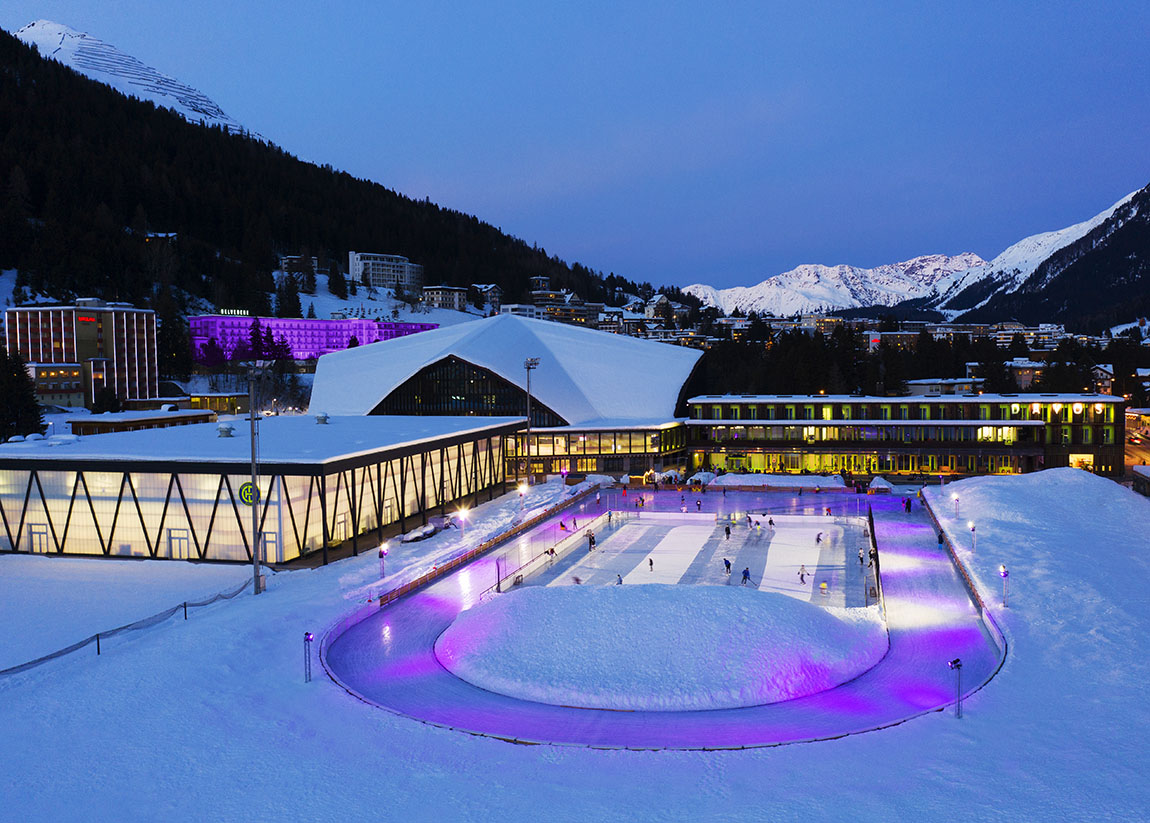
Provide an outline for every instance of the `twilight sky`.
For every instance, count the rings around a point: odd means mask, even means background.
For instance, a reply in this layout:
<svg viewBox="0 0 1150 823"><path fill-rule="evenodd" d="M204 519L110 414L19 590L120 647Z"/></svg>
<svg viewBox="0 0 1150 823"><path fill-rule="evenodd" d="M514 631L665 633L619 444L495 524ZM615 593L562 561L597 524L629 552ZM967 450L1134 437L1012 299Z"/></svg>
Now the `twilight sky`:
<svg viewBox="0 0 1150 823"><path fill-rule="evenodd" d="M0 27L11 32L41 17L84 31L203 91L234 118L305 160L329 164L407 194L472 214L567 260L653 284L749 285L802 263L878 265L929 253L975 252L988 259L1026 235L1086 220L1150 179L1150 3L967 2L944 9L923 3L645 2L397 2L282 0L3 0Z"/></svg>

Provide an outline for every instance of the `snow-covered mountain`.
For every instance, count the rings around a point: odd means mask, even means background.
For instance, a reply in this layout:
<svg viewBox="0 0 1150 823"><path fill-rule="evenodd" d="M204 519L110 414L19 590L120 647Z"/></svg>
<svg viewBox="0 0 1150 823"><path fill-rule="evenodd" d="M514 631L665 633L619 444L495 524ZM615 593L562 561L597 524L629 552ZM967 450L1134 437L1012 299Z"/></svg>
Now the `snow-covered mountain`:
<svg viewBox="0 0 1150 823"><path fill-rule="evenodd" d="M1139 192L1133 192L1090 219L1063 229L1032 235L1012 245L989 262L958 273L948 281L939 282L938 299L931 303L945 313L954 314L984 306L993 296L1014 293L1055 253L1079 240L1111 218L1118 209L1128 203Z"/></svg>
<svg viewBox="0 0 1150 823"><path fill-rule="evenodd" d="M15 36L29 45L35 45L42 56L49 57L90 78L110 86L126 95L150 101L161 107L173 109L190 122L221 127L230 132L249 133L241 124L229 116L213 101L204 94L122 52L113 45L59 23L38 19L16 32Z"/></svg>
<svg viewBox="0 0 1150 823"><path fill-rule="evenodd" d="M744 312L755 312L783 316L806 312L877 305L893 305L905 300L926 297L938 293L938 283L949 283L958 274L986 264L978 255L967 252L955 256L929 255L869 269L843 265L802 265L792 270L769 278L754 286L718 290L703 284L690 285L681 290L697 297L707 304L717 306L727 314L737 308Z"/></svg>
<svg viewBox="0 0 1150 823"><path fill-rule="evenodd" d="M1089 220L1058 230L1036 234L1015 243L989 262L970 252L954 256L930 255L895 264L868 269L845 266L804 265L765 280L755 286L718 289L698 283L682 289L729 314L735 309L786 316L802 312L882 305L889 306L915 299L917 308L934 308L951 317L985 306L993 297L1017 292L1051 257L1085 237L1110 219L1136 195L1135 191ZM1027 288L1040 288L1042 284L1028 283ZM1057 267L1047 267L1052 277Z"/></svg>

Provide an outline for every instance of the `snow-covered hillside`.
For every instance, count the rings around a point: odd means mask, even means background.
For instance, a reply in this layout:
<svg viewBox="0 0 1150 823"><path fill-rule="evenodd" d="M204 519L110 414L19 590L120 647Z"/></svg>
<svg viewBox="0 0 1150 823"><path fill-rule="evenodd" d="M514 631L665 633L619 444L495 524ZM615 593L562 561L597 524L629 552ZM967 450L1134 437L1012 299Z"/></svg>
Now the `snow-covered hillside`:
<svg viewBox="0 0 1150 823"><path fill-rule="evenodd" d="M876 305L893 305L904 300L924 297L936 293L936 284L949 281L955 274L986 264L979 256L969 252L954 256L929 255L870 269L848 266L802 265L790 271L771 277L752 287L737 287L720 290L701 284L689 285L682 290L730 314L734 309L784 316L805 312Z"/></svg>
<svg viewBox="0 0 1150 823"><path fill-rule="evenodd" d="M955 272L951 277L940 280L938 284L939 306L943 309L955 309L966 310L984 304L993 294L1014 292L1032 275L1041 264L1057 251L1077 241L1110 218L1116 210L1133 198L1137 192L1132 192L1102 212L1083 222L1058 230L1032 235L1012 245L988 263L976 264L964 271ZM967 287L992 277L995 284L994 290L988 289L985 297L971 305L947 305Z"/></svg>
<svg viewBox="0 0 1150 823"><path fill-rule="evenodd" d="M86 76L110 86L124 94L153 102L158 106L175 110L190 122L221 127L228 131L247 132L241 124L229 116L213 101L204 94L122 52L113 45L59 23L38 19L17 31L15 36L30 45L35 45L42 56L52 58Z"/></svg>
<svg viewBox="0 0 1150 823"><path fill-rule="evenodd" d="M1090 219L1059 230L1036 234L1019 241L988 262L971 252L955 256L931 255L869 269L846 266L805 265L771 277L754 286L719 289L698 283L682 289L729 314L736 309L788 317L801 312L896 304L905 300L927 298L926 307L937 308L950 317L983 305L996 294L1016 292L1050 256L1087 235L1110 218L1138 192L1133 192ZM981 288L962 295L963 291L980 284Z"/></svg>

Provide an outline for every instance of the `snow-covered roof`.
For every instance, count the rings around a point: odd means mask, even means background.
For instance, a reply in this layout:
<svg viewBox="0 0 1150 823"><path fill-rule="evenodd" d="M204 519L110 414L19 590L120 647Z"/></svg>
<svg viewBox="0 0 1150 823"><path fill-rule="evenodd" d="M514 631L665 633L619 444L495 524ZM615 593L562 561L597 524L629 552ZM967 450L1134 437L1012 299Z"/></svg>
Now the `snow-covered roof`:
<svg viewBox="0 0 1150 823"><path fill-rule="evenodd" d="M438 441L444 438L522 422L519 418L380 416L329 417L327 425L319 425L313 416L294 415L260 418L259 457L262 463L318 464L367 453ZM105 461L213 462L249 464L251 455L248 420L230 422L234 429L232 437L219 437L220 424L209 423L80 437L72 435L54 436L34 441L0 444L0 464L12 460Z"/></svg>
<svg viewBox="0 0 1150 823"><path fill-rule="evenodd" d="M678 395L702 353L696 350L509 314L501 314L482 320L324 355L318 361L311 399L310 410L342 415L367 414L402 383L425 367L452 356L491 372L520 388L526 385L525 357L539 357L540 363L531 376L531 395L572 425L594 425L603 420L618 423L673 418Z"/></svg>
<svg viewBox="0 0 1150 823"><path fill-rule="evenodd" d="M757 403L786 401L793 402L868 403L975 403L1090 402L1121 403L1126 401L1123 397L1104 394L1086 393L1019 393L1005 394L931 395L875 396L853 395L704 395L689 398L688 403Z"/></svg>

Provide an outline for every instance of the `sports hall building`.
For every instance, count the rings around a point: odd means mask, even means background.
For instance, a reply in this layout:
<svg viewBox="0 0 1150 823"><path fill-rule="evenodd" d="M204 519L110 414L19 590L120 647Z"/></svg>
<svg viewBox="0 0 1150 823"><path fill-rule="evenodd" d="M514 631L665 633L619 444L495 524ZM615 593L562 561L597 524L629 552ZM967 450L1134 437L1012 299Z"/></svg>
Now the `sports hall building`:
<svg viewBox="0 0 1150 823"><path fill-rule="evenodd" d="M937 475L1010 474L1071 465L1111 477L1123 474L1124 398L1101 394L1029 394L982 394L891 397L796 395L697 396L689 399L691 465L695 469L777 473L828 473Z"/></svg>
<svg viewBox="0 0 1150 823"><path fill-rule="evenodd" d="M509 476L570 473L638 474L683 466L688 461L687 428L675 410L685 402L684 387L702 354L696 350L508 314L504 314L374 345L329 354L318 361L310 410L341 415L407 415L526 416L528 379L530 383L530 439L525 428L506 444L506 471ZM538 359L528 376L527 359Z"/></svg>

